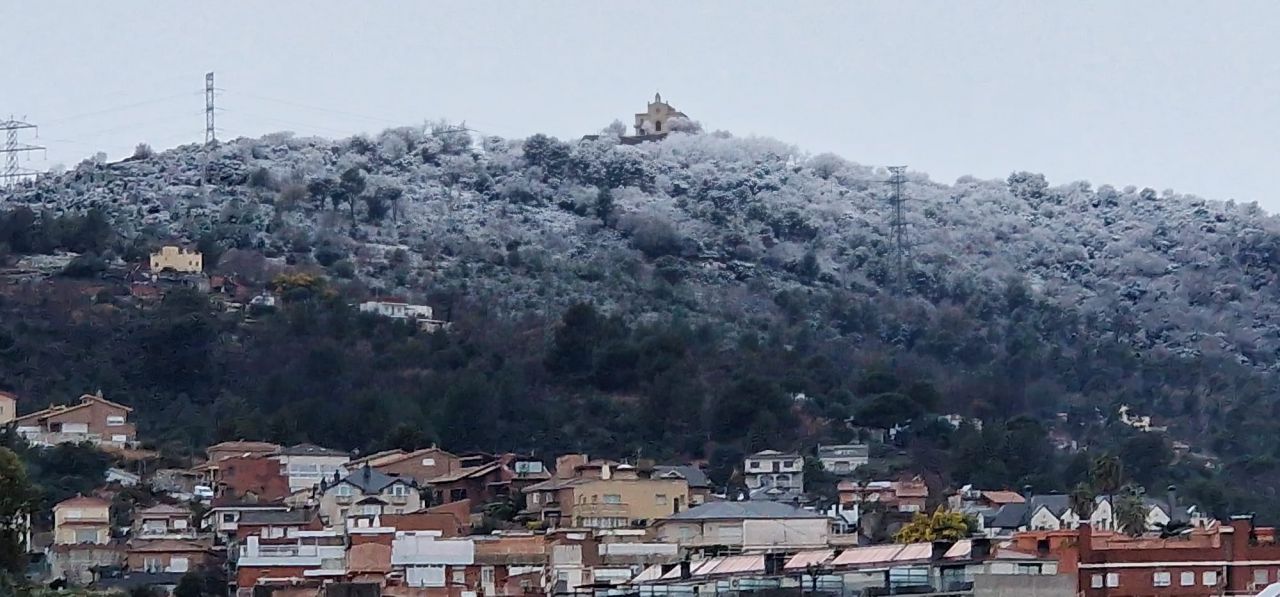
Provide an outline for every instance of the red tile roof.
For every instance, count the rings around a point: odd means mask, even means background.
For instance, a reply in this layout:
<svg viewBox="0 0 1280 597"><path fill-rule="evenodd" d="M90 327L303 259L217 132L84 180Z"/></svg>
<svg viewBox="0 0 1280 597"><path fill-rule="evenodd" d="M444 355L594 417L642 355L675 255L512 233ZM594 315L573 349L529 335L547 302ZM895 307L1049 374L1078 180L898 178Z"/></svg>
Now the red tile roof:
<svg viewBox="0 0 1280 597"><path fill-rule="evenodd" d="M110 502L101 498L90 496L77 496L60 502L54 506L54 509L69 507L82 507L86 506L95 507L110 507Z"/></svg>

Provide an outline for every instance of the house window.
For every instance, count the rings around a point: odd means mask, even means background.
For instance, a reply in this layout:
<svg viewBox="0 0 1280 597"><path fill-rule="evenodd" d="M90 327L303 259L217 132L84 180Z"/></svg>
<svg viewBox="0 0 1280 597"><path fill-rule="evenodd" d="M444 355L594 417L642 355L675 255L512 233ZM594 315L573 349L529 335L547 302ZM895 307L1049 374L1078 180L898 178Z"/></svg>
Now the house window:
<svg viewBox="0 0 1280 597"><path fill-rule="evenodd" d="M530 495L530 499L531 503L535 504L539 504L540 502L540 494L536 492L535 492Z"/></svg>
<svg viewBox="0 0 1280 597"><path fill-rule="evenodd" d="M1119 573L1106 573L1106 586L1113 588L1119 586Z"/></svg>
<svg viewBox="0 0 1280 597"><path fill-rule="evenodd" d="M98 532L94 529L77 529L75 532L76 543L97 543L98 539Z"/></svg>
<svg viewBox="0 0 1280 597"><path fill-rule="evenodd" d="M1103 588L1104 584L1104 578L1102 574L1093 574L1091 578L1091 588Z"/></svg>
<svg viewBox="0 0 1280 597"><path fill-rule="evenodd" d="M129 440L126 435L116 434L112 436L112 442L117 443L125 443Z"/></svg>
<svg viewBox="0 0 1280 597"><path fill-rule="evenodd" d="M1016 574L1034 575L1038 575L1042 574L1042 565L1038 564L1018 564L1016 567Z"/></svg>
<svg viewBox="0 0 1280 597"><path fill-rule="evenodd" d="M457 489L450 489L450 501L453 502L459 501L467 499L467 490L464 488Z"/></svg>
<svg viewBox="0 0 1280 597"><path fill-rule="evenodd" d="M163 568L160 559L157 557L146 557L144 561L144 569L146 572L155 573L163 571Z"/></svg>
<svg viewBox="0 0 1280 597"><path fill-rule="evenodd" d="M666 494L656 494L655 499L656 505L667 505L668 501Z"/></svg>
<svg viewBox="0 0 1280 597"><path fill-rule="evenodd" d="M1218 583L1218 577L1216 571L1205 571L1202 576L1202 586L1216 586Z"/></svg>
<svg viewBox="0 0 1280 597"><path fill-rule="evenodd" d="M224 513L222 516L222 523L232 523L236 522L235 513Z"/></svg>
<svg viewBox="0 0 1280 597"><path fill-rule="evenodd" d="M187 572L189 568L189 560L185 557L175 556L171 558L169 572L179 573L182 572Z"/></svg>
<svg viewBox="0 0 1280 597"><path fill-rule="evenodd" d="M749 461L749 468L752 469L759 469L760 467L760 462L758 461Z"/></svg>
<svg viewBox="0 0 1280 597"><path fill-rule="evenodd" d="M618 494L604 494L604 503L609 504L622 504L621 496Z"/></svg>
<svg viewBox="0 0 1280 597"><path fill-rule="evenodd" d="M1155 572L1153 575L1153 586L1158 587L1166 587L1171 586L1171 572Z"/></svg>
<svg viewBox="0 0 1280 597"><path fill-rule="evenodd" d="M335 487L334 490L335 495L339 497L351 497L353 494L353 488L348 484L343 483Z"/></svg>
<svg viewBox="0 0 1280 597"><path fill-rule="evenodd" d="M594 503L598 503L598 500L599 496L593 494L591 497L591 502Z"/></svg>
<svg viewBox="0 0 1280 597"><path fill-rule="evenodd" d="M422 466L434 466L435 462L434 458L424 458L421 462Z"/></svg>
<svg viewBox="0 0 1280 597"><path fill-rule="evenodd" d="M1180 574L1180 586L1186 587L1190 586L1194 586L1195 582L1195 573L1191 571L1185 571Z"/></svg>
<svg viewBox="0 0 1280 597"><path fill-rule="evenodd" d="M111 415L107 417L107 426L123 426L125 423L125 416L121 415Z"/></svg>
<svg viewBox="0 0 1280 597"><path fill-rule="evenodd" d="M391 495L397 497L407 497L409 494L409 489L406 485L402 484L396 484L391 487Z"/></svg>
<svg viewBox="0 0 1280 597"><path fill-rule="evenodd" d="M492 585L495 579L494 576L494 568L491 566L484 566L481 570L481 582L486 585Z"/></svg>
<svg viewBox="0 0 1280 597"><path fill-rule="evenodd" d="M1253 581L1255 585L1266 585L1269 581L1269 577L1268 570L1264 569L1253 570Z"/></svg>

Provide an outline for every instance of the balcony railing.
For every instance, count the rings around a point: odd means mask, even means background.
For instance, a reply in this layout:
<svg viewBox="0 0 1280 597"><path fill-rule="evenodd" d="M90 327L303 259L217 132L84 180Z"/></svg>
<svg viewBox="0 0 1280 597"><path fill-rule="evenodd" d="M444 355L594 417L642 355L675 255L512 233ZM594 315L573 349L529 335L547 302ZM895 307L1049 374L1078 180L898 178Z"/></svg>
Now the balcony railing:
<svg viewBox="0 0 1280 597"><path fill-rule="evenodd" d="M149 538L173 538L194 539L197 534L196 530L192 528L179 529L171 528L162 529L156 528L142 528L138 533L138 537Z"/></svg>
<svg viewBox="0 0 1280 597"><path fill-rule="evenodd" d="M622 518L629 518L630 508L628 504L622 503L589 503L587 504L576 504L573 508L573 515L576 517L599 517Z"/></svg>

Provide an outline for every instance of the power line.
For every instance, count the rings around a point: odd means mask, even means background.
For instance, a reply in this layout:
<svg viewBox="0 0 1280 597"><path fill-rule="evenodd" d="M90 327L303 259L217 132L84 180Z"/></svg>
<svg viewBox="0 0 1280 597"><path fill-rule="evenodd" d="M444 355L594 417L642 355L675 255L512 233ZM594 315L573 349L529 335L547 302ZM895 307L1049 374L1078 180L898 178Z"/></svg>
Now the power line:
<svg viewBox="0 0 1280 597"><path fill-rule="evenodd" d="M4 171L0 176L0 186L7 186L15 184L25 177L35 173L19 167L18 158L19 153L45 150L45 147L18 142L18 131L28 129L38 131L36 125L17 120L11 116L8 121L0 121L0 130L6 131L6 142L4 148L0 152L6 154L6 162Z"/></svg>
<svg viewBox="0 0 1280 597"><path fill-rule="evenodd" d="M168 96L121 105L90 112L64 117L44 122L46 126L109 113L144 106L180 99L188 98L199 93L198 91L184 93Z"/></svg>

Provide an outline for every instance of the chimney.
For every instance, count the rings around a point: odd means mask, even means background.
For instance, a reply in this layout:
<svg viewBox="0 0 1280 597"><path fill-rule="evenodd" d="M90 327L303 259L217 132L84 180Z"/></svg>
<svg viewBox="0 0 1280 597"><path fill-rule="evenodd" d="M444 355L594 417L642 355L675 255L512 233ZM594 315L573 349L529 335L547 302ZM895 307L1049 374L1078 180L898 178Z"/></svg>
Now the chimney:
<svg viewBox="0 0 1280 597"><path fill-rule="evenodd" d="M1167 502L1168 514L1172 522L1178 507L1178 504L1176 490L1176 485L1170 484L1167 488Z"/></svg>
<svg viewBox="0 0 1280 597"><path fill-rule="evenodd" d="M607 480L611 479L612 475L611 466L607 463L603 464L602 463L600 477L603 480Z"/></svg>
<svg viewBox="0 0 1280 597"><path fill-rule="evenodd" d="M679 563L680 569L680 580L686 580L691 578L691 564L689 560L685 559Z"/></svg>
<svg viewBox="0 0 1280 597"><path fill-rule="evenodd" d="M1023 495L1024 499L1028 502L1034 497L1032 485L1028 484L1023 486Z"/></svg>
<svg viewBox="0 0 1280 597"><path fill-rule="evenodd" d="M1232 545L1235 550L1235 557L1241 558L1245 548L1250 545L1254 545L1257 541L1254 526L1254 514L1250 513L1241 515L1233 515L1230 521L1230 525L1233 531Z"/></svg>
<svg viewBox="0 0 1280 597"><path fill-rule="evenodd" d="M941 540L934 540L931 545L931 549L930 562L936 562L942 560L953 545L953 541Z"/></svg>
<svg viewBox="0 0 1280 597"><path fill-rule="evenodd" d="M1091 522L1085 521L1081 521L1077 529L1079 538L1078 551L1079 563L1089 563L1091 560L1093 528Z"/></svg>
<svg viewBox="0 0 1280 597"><path fill-rule="evenodd" d="M555 465L555 478L564 479L572 478L576 476L576 468L587 462L587 454L566 454L557 457Z"/></svg>

